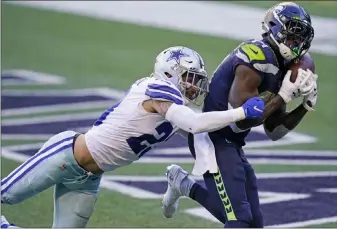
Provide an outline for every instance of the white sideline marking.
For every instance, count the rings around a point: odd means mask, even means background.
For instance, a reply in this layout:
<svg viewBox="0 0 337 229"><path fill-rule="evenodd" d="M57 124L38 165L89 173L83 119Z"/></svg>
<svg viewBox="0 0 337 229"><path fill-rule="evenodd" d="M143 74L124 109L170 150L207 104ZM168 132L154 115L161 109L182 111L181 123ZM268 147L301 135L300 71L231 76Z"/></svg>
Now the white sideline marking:
<svg viewBox="0 0 337 229"><path fill-rule="evenodd" d="M337 176L337 171L318 171L316 172L299 172L277 173L257 173L256 175L258 179L268 179L273 178L271 179L288 178L293 178L314 177L320 177ZM124 175L104 175L105 179L108 179L112 181L131 181L135 182L140 181L147 181L151 182L158 181L165 181L167 180L165 176L144 176ZM196 176L190 175L191 179L199 180L204 179L200 176ZM164 173L165 172L165 168L164 167L163 172Z"/></svg>
<svg viewBox="0 0 337 229"><path fill-rule="evenodd" d="M318 219L305 221L292 223L276 225L268 226L265 227L280 227L284 228L291 227L304 227L314 225L318 225L328 223L337 222L337 216L333 217L323 218ZM216 223L219 223L219 221L205 209L201 207L196 207L198 208L193 208L185 210L183 211L185 212L192 215L203 218L207 219Z"/></svg>
<svg viewBox="0 0 337 229"><path fill-rule="evenodd" d="M15 76L20 76L17 78L25 79L29 81L6 80L2 80L1 84L6 85L20 85L27 84L32 85L59 84L64 84L66 80L65 79L64 77L56 75L38 72L28 70L20 69L11 69L7 70L3 70L1 74L7 74Z"/></svg>
<svg viewBox="0 0 337 229"><path fill-rule="evenodd" d="M18 96L22 97L26 95L29 96L53 96L58 97L87 96L94 95L101 96L115 101L104 100L85 102L78 102L74 104L66 104L44 105L31 107L27 107L8 109L2 109L2 117L11 117L17 115L24 115L40 113L44 113L56 111L66 111L74 109L78 110L81 109L85 109L104 108L104 110L111 106L125 95L125 92L119 90L107 88L86 88L84 89L60 90L55 89L47 90L3 90L1 95Z"/></svg>
<svg viewBox="0 0 337 229"><path fill-rule="evenodd" d="M186 32L223 37L239 40L243 40L257 38L261 38L261 22L265 14L266 10L264 9L228 3L181 1L93 1L11 1L8 3L21 5L59 12L64 12L98 19L119 21L160 28L164 28ZM324 54L337 56L337 44L336 40L337 34L337 21L336 19L313 16L311 17L315 33L315 38L312 44L311 51ZM197 14L194 12L202 12L202 14ZM174 11L174 17L171 16Z"/></svg>
<svg viewBox="0 0 337 229"><path fill-rule="evenodd" d="M8 159L19 162L24 162L30 158L29 156L14 152L15 151L11 151L3 148L1 150L1 156Z"/></svg>
<svg viewBox="0 0 337 229"><path fill-rule="evenodd" d="M108 182L103 176L103 178L101 181L101 186L110 190L113 190L124 194L127 193L128 193L128 195L134 198L143 199L158 199L162 198L162 195L161 194L157 194L135 187L130 186L115 182L110 181Z"/></svg>
<svg viewBox="0 0 337 229"><path fill-rule="evenodd" d="M304 194L292 193L271 192L264 192L260 191L259 194L260 203L263 204L268 204L282 202L293 200L296 200L308 198L312 195L308 194Z"/></svg>
<svg viewBox="0 0 337 229"><path fill-rule="evenodd" d="M287 165L337 165L337 160L315 160L309 159L311 160L295 159L276 159L262 158L260 159L249 159L249 162L254 165L272 164ZM172 163L176 163L180 164L185 163L194 163L194 159L192 158L176 158L172 157L168 158L158 158L144 157L134 163L146 164L161 163L167 164Z"/></svg>
<svg viewBox="0 0 337 229"><path fill-rule="evenodd" d="M337 151L321 150L288 150L266 149L250 149L246 147L245 151L245 155L250 155L269 156L273 156L271 155L280 156L318 156L320 157L337 156ZM149 155L172 155L173 153L176 155L191 155L188 147L178 147L176 148L171 148L155 149L151 152L149 152Z"/></svg>
<svg viewBox="0 0 337 229"><path fill-rule="evenodd" d="M91 112L75 114L68 114L54 115L39 117L22 118L12 119L8 119L2 120L2 126L6 126L9 125L13 126L17 126L28 124L40 124L54 122L62 121L81 120L90 119L94 119L94 120L100 116L102 112L96 112Z"/></svg>
<svg viewBox="0 0 337 229"><path fill-rule="evenodd" d="M71 104L59 104L55 105L39 106L24 108L6 109L1 111L2 113L2 117L8 117L12 118L14 116L21 115L40 114L52 112L66 111L67 112L74 110L79 111L77 110L91 109L95 109L102 108L102 110L104 110L111 106L114 103L111 101L93 101L89 102L82 102Z"/></svg>
<svg viewBox="0 0 337 229"><path fill-rule="evenodd" d="M313 225L317 225L329 223L337 222L337 216L332 216L334 217L330 217L317 219L305 221L292 223L282 224L270 226L271 227L304 227Z"/></svg>
<svg viewBox="0 0 337 229"><path fill-rule="evenodd" d="M316 190L318 192L336 193L337 193L337 188L321 188Z"/></svg>
<svg viewBox="0 0 337 229"><path fill-rule="evenodd" d="M70 89L64 89L66 90L60 89L39 90L35 90L19 89L21 90L13 89L8 89L2 90L2 93L5 94L15 96L20 96L23 94L41 96L56 96L63 97L65 93L67 97L68 96L79 96L96 95L100 95L109 98L120 98L124 96L125 92L121 90L112 89L110 88L103 87L99 88L92 88ZM48 73L44 73L42 74L46 74ZM64 92L64 94L61 93Z"/></svg>

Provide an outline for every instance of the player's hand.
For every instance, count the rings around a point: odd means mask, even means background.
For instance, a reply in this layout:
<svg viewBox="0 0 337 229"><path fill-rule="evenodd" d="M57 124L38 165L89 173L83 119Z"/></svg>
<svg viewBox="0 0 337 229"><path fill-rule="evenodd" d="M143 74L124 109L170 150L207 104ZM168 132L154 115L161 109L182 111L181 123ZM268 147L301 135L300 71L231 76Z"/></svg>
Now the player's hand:
<svg viewBox="0 0 337 229"><path fill-rule="evenodd" d="M305 71L299 68L297 77L294 83L290 82L291 72L292 71L288 70L283 80L282 85L278 93L283 99L286 104L293 100L294 99L308 93L309 92L306 91L310 89L312 85L307 85L307 81L313 77L312 73L309 69L309 71Z"/></svg>
<svg viewBox="0 0 337 229"><path fill-rule="evenodd" d="M318 76L315 74L309 69L308 69L305 71L301 69L300 68L302 76L301 77L307 79L307 80L300 83L300 96L307 96L312 93L315 88L317 89L317 83L316 83ZM301 76L297 76L299 77Z"/></svg>
<svg viewBox="0 0 337 229"><path fill-rule="evenodd" d="M258 118L262 116L264 109L264 102L261 98L257 97L253 97L249 99L242 105L242 107L244 110L246 118L249 119Z"/></svg>
<svg viewBox="0 0 337 229"><path fill-rule="evenodd" d="M317 78L317 74L316 76L315 74L313 84L313 89L308 95L304 96L303 101L302 103L305 108L309 111L314 111L314 106L316 105L318 94L317 81L316 83Z"/></svg>

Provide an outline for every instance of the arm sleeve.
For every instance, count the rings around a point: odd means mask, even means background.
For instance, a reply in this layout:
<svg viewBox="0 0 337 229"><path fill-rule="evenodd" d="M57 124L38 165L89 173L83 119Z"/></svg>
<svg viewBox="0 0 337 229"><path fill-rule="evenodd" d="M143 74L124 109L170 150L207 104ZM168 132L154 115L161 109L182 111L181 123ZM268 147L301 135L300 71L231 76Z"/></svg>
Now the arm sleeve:
<svg viewBox="0 0 337 229"><path fill-rule="evenodd" d="M273 117L273 114L272 116L267 118L264 123L264 130L268 138L272 140L272 141L276 141L282 138L290 132L290 130L285 127L285 126L281 124L277 126L272 130L269 130L267 126L267 122L272 121L268 119ZM290 112L286 112L286 105L283 105L278 112L274 112L277 114L281 114L286 115Z"/></svg>
<svg viewBox="0 0 337 229"><path fill-rule="evenodd" d="M282 124L276 127L273 131L269 131L266 127L266 125L264 122L264 130L269 139L273 140L271 141L276 141L282 138L290 132L290 130L288 129L283 125Z"/></svg>
<svg viewBox="0 0 337 229"><path fill-rule="evenodd" d="M218 130L227 126L231 123L245 119L245 114L243 108L241 107L235 109L223 111L217 111L201 113L197 113L187 107L183 105L172 104L166 113L165 118L183 130L194 134L204 132L210 132Z"/></svg>

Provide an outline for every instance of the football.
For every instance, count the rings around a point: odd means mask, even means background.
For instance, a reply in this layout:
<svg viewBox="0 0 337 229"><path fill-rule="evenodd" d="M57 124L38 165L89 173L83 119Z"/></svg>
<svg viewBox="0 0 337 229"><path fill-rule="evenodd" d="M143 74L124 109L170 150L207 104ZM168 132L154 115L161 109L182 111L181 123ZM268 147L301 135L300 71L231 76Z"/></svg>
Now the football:
<svg viewBox="0 0 337 229"><path fill-rule="evenodd" d="M296 80L298 72L298 69L301 68L304 70L310 69L313 72L315 72L315 66L314 61L310 54L308 53L307 53L300 58L301 59L296 59L290 63L290 65L288 69L292 71L292 73L290 79L290 80L293 84Z"/></svg>

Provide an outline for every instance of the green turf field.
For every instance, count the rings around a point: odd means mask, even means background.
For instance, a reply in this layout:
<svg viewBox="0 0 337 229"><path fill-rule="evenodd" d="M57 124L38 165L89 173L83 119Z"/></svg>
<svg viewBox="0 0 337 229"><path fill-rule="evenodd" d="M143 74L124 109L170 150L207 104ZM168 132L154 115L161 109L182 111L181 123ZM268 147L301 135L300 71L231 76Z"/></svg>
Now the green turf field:
<svg viewBox="0 0 337 229"><path fill-rule="evenodd" d="M325 17L337 18L337 3L334 1L300 1L299 3L310 13L314 15ZM276 4L281 1L236 1L235 4L239 4L258 7L262 7L263 8L268 9L275 4Z"/></svg>
<svg viewBox="0 0 337 229"><path fill-rule="evenodd" d="M2 69L25 69L55 74L66 77L66 84L60 85L26 86L3 86L2 90L11 89L74 89L100 87L105 87L126 90L132 82L141 77L149 75L153 67L154 57L165 47L177 45L184 45L197 50L203 57L210 73L212 72L225 56L240 43L240 41L153 28L118 22L97 20L85 17L39 10L18 6L2 4ZM194 208L200 206L191 200L182 200L178 213L172 220L165 219L161 212L161 199L137 199L102 187L96 209L89 223L88 227L222 227L221 224L184 213L185 209ZM336 132L336 100L333 96L337 89L337 80L333 73L337 72L336 57L313 53L319 78L319 100L315 112L308 115L295 131L317 137L317 142L309 144L302 144L278 147L278 149L285 149L314 150L321 151L326 150L337 151ZM53 202L52 195L53 190L50 189L18 205L12 206L2 206L2 212L11 222L23 227L50 227L52 223ZM329 165L258 164L254 166L257 173L305 172L313 171L337 171L337 166L333 164ZM146 176L163 176L167 163L159 164L146 164L139 163L107 174L111 175ZM58 111L32 115L42 117L50 115L69 114L98 111L103 112L107 107L95 108L90 108L79 110L73 109L66 111ZM1 157L1 174L3 178L20 164L17 162ZM326 5L306 2L308 10L312 9L319 15L325 15ZM2 140L1 147L13 145L41 142L36 140ZM18 116L1 118L4 120L33 117L29 115L18 115ZM314 227L337 227L337 223L314 225ZM181 164L187 171L192 171L192 163ZM334 10L326 11L328 17L337 17ZM332 3L330 9L336 6ZM250 1L249 5L256 5ZM260 6L266 6L261 2Z"/></svg>

